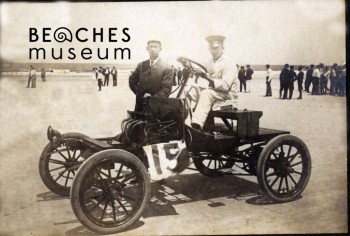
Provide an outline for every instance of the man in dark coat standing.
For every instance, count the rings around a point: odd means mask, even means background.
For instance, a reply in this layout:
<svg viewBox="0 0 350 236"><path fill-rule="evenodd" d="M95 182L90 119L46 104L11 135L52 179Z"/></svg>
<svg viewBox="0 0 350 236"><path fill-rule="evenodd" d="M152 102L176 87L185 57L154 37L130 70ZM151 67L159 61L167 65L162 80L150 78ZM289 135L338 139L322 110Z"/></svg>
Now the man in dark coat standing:
<svg viewBox="0 0 350 236"><path fill-rule="evenodd" d="M108 66L104 72L104 75L105 77L103 86L108 86L109 84L109 79L110 71Z"/></svg>
<svg viewBox="0 0 350 236"><path fill-rule="evenodd" d="M247 82L248 80L248 92L250 92L250 80L252 80L252 76L254 72L250 67L250 65L247 65L246 75L245 78Z"/></svg>
<svg viewBox="0 0 350 236"><path fill-rule="evenodd" d="M279 98L282 99L287 99L288 82L289 74L289 64L285 64L285 66L282 70L280 74L280 94ZM283 92L283 98L282 95L282 90Z"/></svg>
<svg viewBox="0 0 350 236"><path fill-rule="evenodd" d="M115 67L114 65L111 71L113 82L113 86L117 86L117 71Z"/></svg>
<svg viewBox="0 0 350 236"><path fill-rule="evenodd" d="M290 67L288 81L289 98L290 99L292 99L294 87L294 81L296 80L297 76L294 70L294 66L293 65L291 66Z"/></svg>
<svg viewBox="0 0 350 236"><path fill-rule="evenodd" d="M312 76L314 68L314 66L312 63L309 68L306 72L305 88L306 93L307 92L310 92L310 86L312 82Z"/></svg>
<svg viewBox="0 0 350 236"><path fill-rule="evenodd" d="M242 92L242 88L244 88L244 92L246 92L246 80L244 66L241 66L239 71L238 74L238 78L240 82L240 92Z"/></svg>
<svg viewBox="0 0 350 236"><path fill-rule="evenodd" d="M304 72L302 70L302 66L299 66L298 69L299 72L297 76L298 85L299 97L296 99L302 99L302 93L303 87L302 87L304 75Z"/></svg>
<svg viewBox="0 0 350 236"><path fill-rule="evenodd" d="M171 92L173 81L173 69L164 62L159 56L161 49L161 42L156 40L148 41L147 48L150 57L151 58L138 64L136 69L129 78L129 86L130 88L136 96L135 111L139 112L143 110L143 103L144 97L152 96L165 98L169 96Z"/></svg>

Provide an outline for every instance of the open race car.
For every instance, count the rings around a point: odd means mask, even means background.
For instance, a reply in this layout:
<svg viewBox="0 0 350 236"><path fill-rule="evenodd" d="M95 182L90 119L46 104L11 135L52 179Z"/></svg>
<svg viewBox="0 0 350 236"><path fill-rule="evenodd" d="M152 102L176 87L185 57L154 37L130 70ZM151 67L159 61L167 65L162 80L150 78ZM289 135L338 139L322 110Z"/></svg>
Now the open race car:
<svg viewBox="0 0 350 236"><path fill-rule="evenodd" d="M115 233L125 230L141 217L151 196L151 180L162 179L181 172L189 165L191 158L197 170L210 178L225 175L242 175L242 171L236 172L237 167L248 175L255 175L262 190L272 200L278 202L288 202L298 198L307 185L311 172L311 158L307 147L303 141L285 131L268 129L259 127L259 120L263 113L259 111L241 110L224 108L210 112L203 131L197 130L185 124L185 120L189 113L184 98L180 98L192 71L205 70L205 67L184 57L178 59L185 68L182 81L176 98L162 98L150 97L146 98L143 112L127 112L129 117L122 121L122 132L116 136L96 139L80 133L61 133L49 127L47 133L49 142L42 152L39 163L39 171L44 184L55 193L65 196L70 196L72 208L76 216L82 224L91 230L100 233ZM219 119L223 122L215 123Z"/></svg>

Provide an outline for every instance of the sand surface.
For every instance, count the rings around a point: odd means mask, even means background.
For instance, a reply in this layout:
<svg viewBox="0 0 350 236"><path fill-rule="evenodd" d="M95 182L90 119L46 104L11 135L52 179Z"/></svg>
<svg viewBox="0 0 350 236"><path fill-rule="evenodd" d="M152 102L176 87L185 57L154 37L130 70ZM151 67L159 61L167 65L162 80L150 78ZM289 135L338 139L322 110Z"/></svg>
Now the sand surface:
<svg viewBox="0 0 350 236"><path fill-rule="evenodd" d="M246 234L299 233L336 233L347 232L347 182L346 101L344 97L302 95L303 99L281 100L277 98L279 85L277 78L272 82L273 97L265 98L265 85L263 77L257 73L250 85L252 93L239 93L239 108L263 111L263 116L260 120L260 127L287 130L302 139L308 146L312 159L312 173L309 183L299 200L282 204L273 204L262 200L260 189L255 177L244 178L229 176L211 179L206 177L195 171L187 170L182 174L167 180L164 186L152 184L153 198L141 219L132 227L120 235ZM94 234L81 225L74 215L68 198L63 198L50 192L41 181L38 170L38 161L42 150L48 142L45 134L49 124L63 133L72 131L84 133L92 137L113 136L120 132L120 123L126 116L126 109L132 110L134 106L134 97L128 86L126 72L119 77L117 87L108 86L97 92L97 83L89 76L61 76L48 75L45 83L37 79L37 89L26 89L27 80L26 76L4 76L0 81L0 215L0 235L90 235ZM295 89L294 98L299 95Z"/></svg>

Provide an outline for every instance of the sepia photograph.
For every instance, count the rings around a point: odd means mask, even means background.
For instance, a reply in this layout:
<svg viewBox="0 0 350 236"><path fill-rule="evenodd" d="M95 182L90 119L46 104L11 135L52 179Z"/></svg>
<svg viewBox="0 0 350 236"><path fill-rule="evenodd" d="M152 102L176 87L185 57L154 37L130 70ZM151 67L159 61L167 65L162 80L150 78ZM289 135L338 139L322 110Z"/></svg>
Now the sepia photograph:
<svg viewBox="0 0 350 236"><path fill-rule="evenodd" d="M68 235L233 235L276 234L348 234L347 86L346 73L347 3L343 0L265 0L249 1L152 1L130 2L64 1L0 2L0 235Z"/></svg>

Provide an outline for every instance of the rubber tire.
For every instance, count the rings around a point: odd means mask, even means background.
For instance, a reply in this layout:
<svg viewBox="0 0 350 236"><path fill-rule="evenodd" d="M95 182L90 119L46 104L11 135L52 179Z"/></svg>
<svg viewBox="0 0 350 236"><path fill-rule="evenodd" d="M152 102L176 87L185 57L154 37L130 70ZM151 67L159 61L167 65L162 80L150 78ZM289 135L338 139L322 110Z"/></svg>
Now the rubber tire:
<svg viewBox="0 0 350 236"><path fill-rule="evenodd" d="M224 175L223 173L214 169L211 169L205 166L202 161L201 158L192 158L193 162L194 165L199 172L204 175L208 177L219 177ZM233 161L229 161L224 164L224 168L232 168L235 162ZM206 158L205 160L207 160Z"/></svg>
<svg viewBox="0 0 350 236"><path fill-rule="evenodd" d="M40 176L43 182L48 189L55 193L63 196L68 197L70 193L70 187L66 187L61 185L54 181L48 169L49 160L51 156L47 153L51 153L54 149L51 143L49 142L45 147L40 157L39 162L39 170ZM66 133L62 135L64 139L69 138L73 138L80 139L89 137L85 135L80 133L70 132L72 133Z"/></svg>
<svg viewBox="0 0 350 236"><path fill-rule="evenodd" d="M295 136L287 134L283 135L280 135L274 138L267 143L264 147L259 157L257 168L257 180L263 191L270 199L276 202L287 202L292 201L298 198L304 190L309 180L311 173L311 157L308 149L306 145L302 140ZM300 187L291 195L287 197L281 197L277 196L272 192L268 189L267 181L265 178L264 172L266 160L269 156L270 153L282 143L288 142L298 145L302 150L303 148L304 156L308 165L305 167L306 175L302 176L303 179Z"/></svg>
<svg viewBox="0 0 350 236"><path fill-rule="evenodd" d="M86 227L92 231L97 233L104 234L112 234L117 233L123 231L129 227L137 221L142 215L151 196L151 187L149 174L146 168L142 162L138 158L132 154L126 151L117 149L111 149L99 152L91 156L88 160L83 163L79 169L73 182L70 195L71 195L70 200L73 211L76 216L81 223ZM144 197L140 207L132 218L124 224L120 226L108 228L96 225L85 215L83 210L81 207L79 194L82 181L94 166L104 161L110 159L118 159L124 161L130 162L139 170L144 182Z"/></svg>

